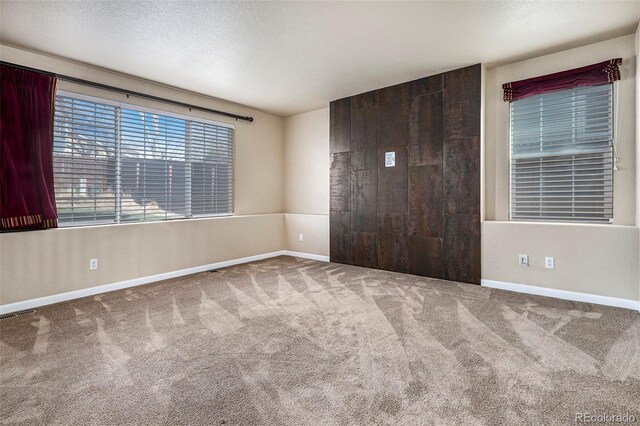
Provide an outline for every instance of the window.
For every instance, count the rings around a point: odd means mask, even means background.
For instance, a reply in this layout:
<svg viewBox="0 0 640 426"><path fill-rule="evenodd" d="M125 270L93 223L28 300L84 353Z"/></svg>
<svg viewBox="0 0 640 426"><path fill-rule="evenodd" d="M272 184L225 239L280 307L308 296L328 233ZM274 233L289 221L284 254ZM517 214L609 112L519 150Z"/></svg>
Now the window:
<svg viewBox="0 0 640 426"><path fill-rule="evenodd" d="M54 179L57 209L61 225L116 223L163 220L228 214L232 214L233 128L223 124L199 121L188 118L168 115L128 105L111 103L73 94L59 93L57 97L54 124Z"/></svg>
<svg viewBox="0 0 640 426"><path fill-rule="evenodd" d="M511 103L511 220L592 222L611 222L613 211L613 175L612 84L581 87L531 96Z"/></svg>

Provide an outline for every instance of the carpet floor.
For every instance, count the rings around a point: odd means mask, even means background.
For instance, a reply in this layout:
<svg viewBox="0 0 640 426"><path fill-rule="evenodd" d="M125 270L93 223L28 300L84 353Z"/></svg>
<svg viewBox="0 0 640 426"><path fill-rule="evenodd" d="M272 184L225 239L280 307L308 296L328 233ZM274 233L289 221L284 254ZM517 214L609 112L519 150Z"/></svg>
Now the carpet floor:
<svg viewBox="0 0 640 426"><path fill-rule="evenodd" d="M351 266L282 257L189 276L39 308L36 313L0 320L0 421L4 424L137 424L241 425L487 424L573 424L578 413L632 415L640 423L640 315L633 311L518 294L475 286Z"/></svg>

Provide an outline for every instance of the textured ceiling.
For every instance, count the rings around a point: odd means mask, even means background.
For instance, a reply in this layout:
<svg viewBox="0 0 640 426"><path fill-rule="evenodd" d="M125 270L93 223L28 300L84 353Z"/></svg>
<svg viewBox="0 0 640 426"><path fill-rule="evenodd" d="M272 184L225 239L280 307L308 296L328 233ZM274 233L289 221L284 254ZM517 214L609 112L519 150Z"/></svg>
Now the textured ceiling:
<svg viewBox="0 0 640 426"><path fill-rule="evenodd" d="M3 43L60 56L285 115L321 108L332 100L478 62L495 63L514 60L632 33L640 18L640 1L575 1L565 2L535 1L475 2L235 2L191 1L2 1L0 5L0 38Z"/></svg>

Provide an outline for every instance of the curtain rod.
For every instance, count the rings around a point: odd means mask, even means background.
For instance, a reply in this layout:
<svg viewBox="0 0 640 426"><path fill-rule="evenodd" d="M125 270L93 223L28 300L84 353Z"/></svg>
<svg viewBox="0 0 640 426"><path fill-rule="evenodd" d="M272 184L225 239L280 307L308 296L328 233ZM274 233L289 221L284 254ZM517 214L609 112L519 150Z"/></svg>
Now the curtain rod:
<svg viewBox="0 0 640 426"><path fill-rule="evenodd" d="M214 114L251 122L254 120L252 116L245 116L199 106L173 100L117 87L60 74L45 71L25 66L15 64L3 61L0 61L0 65L10 66L18 69L40 73L65 81L121 93L131 96L175 105L187 108L191 110L197 110Z"/></svg>

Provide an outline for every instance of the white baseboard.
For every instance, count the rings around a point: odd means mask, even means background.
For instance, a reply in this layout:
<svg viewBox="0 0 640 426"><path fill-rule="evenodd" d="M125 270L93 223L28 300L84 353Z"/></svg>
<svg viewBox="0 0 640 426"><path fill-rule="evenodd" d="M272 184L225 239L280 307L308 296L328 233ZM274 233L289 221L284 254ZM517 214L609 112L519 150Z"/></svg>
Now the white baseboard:
<svg viewBox="0 0 640 426"><path fill-rule="evenodd" d="M330 257L328 256L319 255L307 253L292 251L285 250L284 252L283 250L283 255L287 255L288 256L304 258L314 260L326 262L330 262Z"/></svg>
<svg viewBox="0 0 640 426"><path fill-rule="evenodd" d="M306 253L283 250L271 252L247 257L218 262L170 272L159 274L103 285L32 299L3 305L0 305L0 315L8 314L14 312L30 309L61 302L132 287L192 274L206 271L265 259L285 255L321 261L329 261L329 257Z"/></svg>
<svg viewBox="0 0 640 426"><path fill-rule="evenodd" d="M550 297L567 300L597 304L623 308L640 311L640 301L631 300L598 295L575 292L535 286L505 282L485 279L481 279L481 285L485 287L511 291L521 293Z"/></svg>

